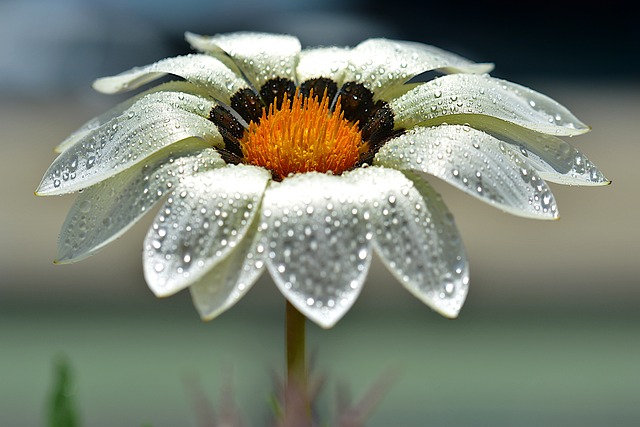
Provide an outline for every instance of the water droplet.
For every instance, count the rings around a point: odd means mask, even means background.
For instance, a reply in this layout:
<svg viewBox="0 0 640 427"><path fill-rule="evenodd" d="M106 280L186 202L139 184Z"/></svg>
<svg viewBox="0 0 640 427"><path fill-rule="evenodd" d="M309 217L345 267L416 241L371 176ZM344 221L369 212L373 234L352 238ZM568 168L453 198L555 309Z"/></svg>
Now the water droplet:
<svg viewBox="0 0 640 427"><path fill-rule="evenodd" d="M452 296L455 291L455 287L454 283L450 282L449 282L445 284L444 289L444 293L446 297Z"/></svg>

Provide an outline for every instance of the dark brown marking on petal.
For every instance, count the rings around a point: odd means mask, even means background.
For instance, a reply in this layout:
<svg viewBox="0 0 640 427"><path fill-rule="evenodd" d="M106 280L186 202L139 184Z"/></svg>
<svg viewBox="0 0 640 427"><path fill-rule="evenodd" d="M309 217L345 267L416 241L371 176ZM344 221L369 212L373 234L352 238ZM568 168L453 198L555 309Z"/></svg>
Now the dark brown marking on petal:
<svg viewBox="0 0 640 427"><path fill-rule="evenodd" d="M361 129L363 140L368 142L371 147L374 148L378 147L393 131L394 125L394 118L393 113L390 107L386 102L380 100L375 103L372 114L368 118Z"/></svg>
<svg viewBox="0 0 640 427"><path fill-rule="evenodd" d="M316 78L305 81L301 84L300 88L300 92L304 97L309 97L312 90L315 97L318 98L322 97L326 93L327 97L330 101L332 103L337 93L338 89L337 84L333 80L326 78Z"/></svg>
<svg viewBox="0 0 640 427"><path fill-rule="evenodd" d="M266 107L270 106L276 100L276 110L281 107L285 95L290 99L292 99L296 91L296 86L291 80L283 78L275 78L267 81L260 89L260 95Z"/></svg>
<svg viewBox="0 0 640 427"><path fill-rule="evenodd" d="M369 149L361 155L356 167L360 167L364 164L368 164L371 165L375 156L382 146L383 146L389 141L405 133L405 129L400 128L392 131L383 137L374 144L369 143Z"/></svg>
<svg viewBox="0 0 640 427"><path fill-rule="evenodd" d="M350 82L346 82L342 87L339 93L340 102L345 118L353 122L357 121L362 134L362 139L367 145L367 150L361 156L357 166L367 163L371 164L375 155L386 142L404 132L404 130L400 130L394 131L394 114L388 103L382 100L374 101L372 92L360 83Z"/></svg>
<svg viewBox="0 0 640 427"><path fill-rule="evenodd" d="M218 152L225 163L230 164L239 164L244 163L244 159L236 154L226 150L227 149L217 149Z"/></svg>
<svg viewBox="0 0 640 427"><path fill-rule="evenodd" d="M365 125L374 107L373 94L363 84L352 82L348 82L343 85L339 93L341 106L345 118L350 121L357 122L360 129Z"/></svg>
<svg viewBox="0 0 640 427"><path fill-rule="evenodd" d="M220 106L215 106L210 112L210 119L217 127L224 141L225 147L224 151L241 158L243 157L239 142L243 135L245 129L235 117L226 109Z"/></svg>
<svg viewBox="0 0 640 427"><path fill-rule="evenodd" d="M231 98L231 107L245 120L247 124L251 122L259 123L264 106L258 95L252 90L247 87L236 92Z"/></svg>

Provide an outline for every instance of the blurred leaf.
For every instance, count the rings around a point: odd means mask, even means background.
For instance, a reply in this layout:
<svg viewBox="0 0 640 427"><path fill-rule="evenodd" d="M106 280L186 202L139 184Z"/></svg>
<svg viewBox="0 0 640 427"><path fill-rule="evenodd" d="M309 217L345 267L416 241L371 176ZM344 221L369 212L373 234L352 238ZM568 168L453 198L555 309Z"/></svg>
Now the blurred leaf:
<svg viewBox="0 0 640 427"><path fill-rule="evenodd" d="M73 401L73 391L71 369L67 359L63 358L59 358L56 362L54 374L54 385L49 399L48 418L48 427L79 427L78 416Z"/></svg>

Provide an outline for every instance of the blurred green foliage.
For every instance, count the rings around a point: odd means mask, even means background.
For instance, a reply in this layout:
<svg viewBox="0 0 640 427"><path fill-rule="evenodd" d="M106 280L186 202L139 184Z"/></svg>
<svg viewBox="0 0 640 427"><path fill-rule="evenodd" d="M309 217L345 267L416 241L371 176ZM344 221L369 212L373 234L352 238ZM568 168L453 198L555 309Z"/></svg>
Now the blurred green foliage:
<svg viewBox="0 0 640 427"><path fill-rule="evenodd" d="M71 368L67 359L63 357L59 357L55 362L54 373L54 382L49 401L48 416L48 427L79 427L78 416L73 399L73 385Z"/></svg>

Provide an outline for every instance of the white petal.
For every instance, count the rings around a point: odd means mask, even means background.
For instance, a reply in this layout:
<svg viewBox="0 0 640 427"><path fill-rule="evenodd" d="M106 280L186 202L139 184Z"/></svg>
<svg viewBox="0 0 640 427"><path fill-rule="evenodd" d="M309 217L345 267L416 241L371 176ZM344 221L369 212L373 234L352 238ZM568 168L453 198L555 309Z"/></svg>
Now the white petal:
<svg viewBox="0 0 640 427"><path fill-rule="evenodd" d="M295 82L295 71L298 55L301 49L300 41L292 36L263 33L243 32L228 34L222 34L208 37L187 33L187 40L196 48L217 56L223 53L230 57L256 89L260 89L266 81L276 78L285 78Z"/></svg>
<svg viewBox="0 0 640 427"><path fill-rule="evenodd" d="M106 123L122 115L135 104L145 97L145 102L156 103L166 103L173 106L202 116L207 118L209 111L214 107L214 102L200 89L188 82L184 81L175 81L162 84L157 86L136 96L130 98L104 113L90 120L73 133L64 141L56 147L55 151L61 153L79 141L91 132L96 130Z"/></svg>
<svg viewBox="0 0 640 427"><path fill-rule="evenodd" d="M489 204L516 215L540 219L556 219L558 215L556 202L549 188L532 167L527 164L518 151L507 144L485 133L466 126L442 125L437 127L427 128L416 128L390 141L382 147L376 156L374 164L402 170L414 170L427 173L442 179L469 194Z"/></svg>
<svg viewBox="0 0 640 427"><path fill-rule="evenodd" d="M185 39L191 46L194 49L212 56L219 60L235 73L242 76L242 72L238 67L234 61L215 43L211 36L204 36L186 31L185 34Z"/></svg>
<svg viewBox="0 0 640 427"><path fill-rule="evenodd" d="M570 185L593 186L606 185L611 183L604 175L587 157L565 141L556 137L531 131L524 128L503 125L499 120L483 120L481 125L477 125L471 120L465 120L473 127L481 128L502 140L518 148L527 162L535 168L540 176L545 180L562 184ZM465 116L469 118L474 116Z"/></svg>
<svg viewBox="0 0 640 427"><path fill-rule="evenodd" d="M586 132L590 129L559 103L541 94L519 85L485 75L453 74L434 79L421 85L390 102L395 115L396 127L410 128L417 125L432 125L449 121L451 116L462 115L478 115L494 117L535 131L558 136L577 135ZM476 120L482 120L481 116Z"/></svg>
<svg viewBox="0 0 640 427"><path fill-rule="evenodd" d="M518 149L526 162L532 166L544 180L567 185L595 186L608 185L610 182L598 168L583 154L563 140L554 136L537 132L518 126L511 125L502 120L493 117L469 114L445 116L447 124L454 124L467 125L486 132L511 145Z"/></svg>
<svg viewBox="0 0 640 427"><path fill-rule="evenodd" d="M264 267L264 262L260 254L255 250L256 246L255 240L258 222L258 215L245 236L230 255L221 260L217 265L200 279L189 287L192 298L198 312L203 320L211 320L232 306L244 296L260 276Z"/></svg>
<svg viewBox="0 0 640 427"><path fill-rule="evenodd" d="M333 80L339 87L344 81L344 75L348 62L351 49L347 48L331 47L321 47L302 50L299 56L299 60L296 71L298 82L302 83L308 80L323 77Z"/></svg>
<svg viewBox="0 0 640 427"><path fill-rule="evenodd" d="M110 178L87 189L78 196L67 217L58 240L58 263L74 262L91 255L124 233L184 177L203 171L224 166L224 162L214 149L198 149L194 147L190 150L172 154L169 147L148 159Z"/></svg>
<svg viewBox="0 0 640 427"><path fill-rule="evenodd" d="M231 253L247 234L255 216L267 183L271 176L265 169L250 166L238 165L208 171L193 177L186 177L171 194L157 215L145 239L143 264L146 281L154 293L159 296L168 296L190 285L198 280Z"/></svg>
<svg viewBox="0 0 640 427"><path fill-rule="evenodd" d="M188 138L197 137L203 141L203 146L221 145L222 139L215 125L210 121L200 116L163 103L141 100L120 116L106 123L99 128L89 132L58 156L48 170L36 192L40 195L52 195L74 192L98 183L126 169L165 147Z"/></svg>
<svg viewBox="0 0 640 427"><path fill-rule="evenodd" d="M366 197L367 183L349 179L348 174L333 176L317 173L306 173L287 178L280 183L273 182L267 190L263 201L262 222L267 266L276 284L289 301L303 314L324 328L332 327L349 309L359 294L370 264L371 256L371 237L367 232L367 223L360 208L362 198Z"/></svg>
<svg viewBox="0 0 640 427"><path fill-rule="evenodd" d="M375 93L377 97L384 97L384 92L391 87L399 85L419 74L431 70L440 69L446 72L474 72L478 73L487 72L494 67L490 64L476 64L459 56L432 46L411 42L382 39L368 39L354 48L350 56L350 64L347 70L345 80L362 83Z"/></svg>
<svg viewBox="0 0 640 427"><path fill-rule="evenodd" d="M353 170L348 177L365 182L370 187L366 202L363 207L371 223L375 246L385 265L404 286L417 297L436 311L448 317L456 317L466 297L469 282L467 260L459 235L451 215L438 194L424 181L414 176L410 179L398 170L376 167Z"/></svg>
<svg viewBox="0 0 640 427"><path fill-rule="evenodd" d="M134 68L115 76L101 78L95 81L93 85L95 89L101 92L111 94L125 92L136 88L153 81L167 74L172 74L183 78L197 86L207 89L211 96L228 104L230 96L240 89L247 87L247 83L239 76L218 59L208 55L196 54L167 58L146 66Z"/></svg>

